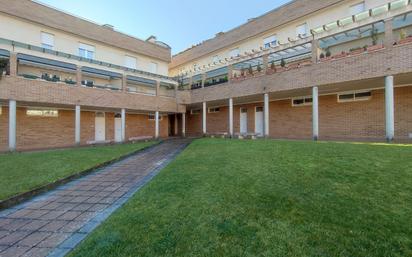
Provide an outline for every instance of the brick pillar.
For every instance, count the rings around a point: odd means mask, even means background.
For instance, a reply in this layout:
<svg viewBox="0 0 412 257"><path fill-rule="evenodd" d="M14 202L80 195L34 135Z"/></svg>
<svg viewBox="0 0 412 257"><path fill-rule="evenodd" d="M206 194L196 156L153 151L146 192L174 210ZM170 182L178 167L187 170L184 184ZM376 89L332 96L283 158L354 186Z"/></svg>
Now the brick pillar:
<svg viewBox="0 0 412 257"><path fill-rule="evenodd" d="M231 82L233 78L233 65L229 64L231 65L228 65L228 83L232 83Z"/></svg>
<svg viewBox="0 0 412 257"><path fill-rule="evenodd" d="M82 68L81 66L77 66L76 75L76 84L77 86L81 86L82 80Z"/></svg>
<svg viewBox="0 0 412 257"><path fill-rule="evenodd" d="M312 43L312 62L315 63L317 62L319 54L319 44L318 40L313 40Z"/></svg>
<svg viewBox="0 0 412 257"><path fill-rule="evenodd" d="M384 44L385 48L389 48L393 47L394 40L393 31L393 18L389 18L385 20L385 35Z"/></svg>
<svg viewBox="0 0 412 257"><path fill-rule="evenodd" d="M17 57L17 53L13 52L11 52L10 55L9 63L10 71L10 76L17 76L18 70L18 64Z"/></svg>
<svg viewBox="0 0 412 257"><path fill-rule="evenodd" d="M269 66L269 56L270 55L266 54L262 56L263 58L263 67L262 67L264 72L266 72Z"/></svg>
<svg viewBox="0 0 412 257"><path fill-rule="evenodd" d="M156 81L156 96L159 96L160 90L160 81Z"/></svg>
<svg viewBox="0 0 412 257"><path fill-rule="evenodd" d="M202 74L202 88L204 88L206 77L206 73Z"/></svg>
<svg viewBox="0 0 412 257"><path fill-rule="evenodd" d="M122 81L122 90L123 92L127 92L127 75L123 74Z"/></svg>

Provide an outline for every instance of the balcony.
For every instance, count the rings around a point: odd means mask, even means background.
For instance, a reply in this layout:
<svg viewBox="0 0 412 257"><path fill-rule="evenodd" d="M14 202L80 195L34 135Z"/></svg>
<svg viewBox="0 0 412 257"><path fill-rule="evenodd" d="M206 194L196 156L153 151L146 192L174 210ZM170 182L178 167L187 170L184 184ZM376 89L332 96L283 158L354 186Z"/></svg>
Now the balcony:
<svg viewBox="0 0 412 257"><path fill-rule="evenodd" d="M412 43L412 12L408 13L395 17L393 21L393 33L395 40L396 40L395 45L400 45L405 44Z"/></svg>
<svg viewBox="0 0 412 257"><path fill-rule="evenodd" d="M132 76L127 76L127 92L132 93L154 96L156 95L156 90L157 82L154 80L146 79L138 77Z"/></svg>
<svg viewBox="0 0 412 257"><path fill-rule="evenodd" d="M160 96L167 97L176 97L176 86L173 84L162 82L161 82L159 86L159 91L158 95Z"/></svg>
<svg viewBox="0 0 412 257"><path fill-rule="evenodd" d="M81 67L82 81L82 86L91 88L95 88L116 91L120 91L122 88L122 74L104 70L97 69L89 67Z"/></svg>
<svg viewBox="0 0 412 257"><path fill-rule="evenodd" d="M9 65L9 61L10 55L9 51L1 49L0 50L0 80L4 75L8 75L10 74Z"/></svg>
<svg viewBox="0 0 412 257"><path fill-rule="evenodd" d="M206 77L204 85L204 87L208 87L216 85L223 84L228 82L228 70L227 66L222 68L210 71L206 73Z"/></svg>
<svg viewBox="0 0 412 257"><path fill-rule="evenodd" d="M70 85L76 85L76 78L77 66L73 64L68 63L34 56L25 54L17 54L17 75L27 79L36 80L42 80L50 82L58 83L62 83Z"/></svg>

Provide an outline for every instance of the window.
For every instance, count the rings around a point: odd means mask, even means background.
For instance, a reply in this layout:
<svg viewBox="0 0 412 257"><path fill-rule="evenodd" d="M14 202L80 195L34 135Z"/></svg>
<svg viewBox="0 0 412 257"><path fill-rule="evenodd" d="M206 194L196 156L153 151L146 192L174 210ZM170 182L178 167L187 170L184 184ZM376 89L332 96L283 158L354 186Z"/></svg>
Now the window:
<svg viewBox="0 0 412 257"><path fill-rule="evenodd" d="M209 108L208 111L210 113L216 113L220 112L220 108L216 107L217 108Z"/></svg>
<svg viewBox="0 0 412 257"><path fill-rule="evenodd" d="M220 56L215 55L217 56L213 56L212 63L214 64L218 64L220 60L219 57Z"/></svg>
<svg viewBox="0 0 412 257"><path fill-rule="evenodd" d="M231 50L229 54L229 57L233 58L236 57L240 56L240 49L238 48Z"/></svg>
<svg viewBox="0 0 412 257"><path fill-rule="evenodd" d="M148 118L150 121L155 121L155 117L156 119L155 114L150 114L149 113ZM160 121L164 119L163 118L160 114L159 116L159 119Z"/></svg>
<svg viewBox="0 0 412 257"><path fill-rule="evenodd" d="M350 6L350 15L356 15L365 11L365 2L363 2Z"/></svg>
<svg viewBox="0 0 412 257"><path fill-rule="evenodd" d="M137 59L134 57L129 56L125 56L125 67L132 69L137 69Z"/></svg>
<svg viewBox="0 0 412 257"><path fill-rule="evenodd" d="M58 110L46 109L27 109L26 113L28 117L29 116L46 117L58 117Z"/></svg>
<svg viewBox="0 0 412 257"><path fill-rule="evenodd" d="M153 62L151 62L150 65L150 72L156 74L158 71L158 67L157 63Z"/></svg>
<svg viewBox="0 0 412 257"><path fill-rule="evenodd" d="M296 107L297 106L307 106L312 105L313 101L312 97L301 97L297 98L293 98L292 101L292 106Z"/></svg>
<svg viewBox="0 0 412 257"><path fill-rule="evenodd" d="M264 108L262 107L256 107L255 110L257 112L264 112Z"/></svg>
<svg viewBox="0 0 412 257"><path fill-rule="evenodd" d="M48 49L52 50L54 46L54 35L49 33L43 32L41 32L41 42L42 48Z"/></svg>
<svg viewBox="0 0 412 257"><path fill-rule="evenodd" d="M368 100L370 99L372 95L371 91L364 91L362 92L354 92L339 94L338 97L338 102L345 102L362 101Z"/></svg>
<svg viewBox="0 0 412 257"><path fill-rule="evenodd" d="M308 27L307 23L305 23L296 27L296 35L297 37L301 36L302 37L306 37L308 34Z"/></svg>
<svg viewBox="0 0 412 257"><path fill-rule="evenodd" d="M201 109L192 109L191 111L191 115L197 115L201 113Z"/></svg>
<svg viewBox="0 0 412 257"><path fill-rule="evenodd" d="M277 41L278 43L276 35L274 35L269 37L268 37L264 39L264 48L268 48L272 47L277 46Z"/></svg>
<svg viewBox="0 0 412 257"><path fill-rule="evenodd" d="M248 112L247 108L241 108L240 111L242 113L247 113Z"/></svg>
<svg viewBox="0 0 412 257"><path fill-rule="evenodd" d="M81 43L79 45L79 56L85 58L90 59L94 59L95 47L93 46Z"/></svg>

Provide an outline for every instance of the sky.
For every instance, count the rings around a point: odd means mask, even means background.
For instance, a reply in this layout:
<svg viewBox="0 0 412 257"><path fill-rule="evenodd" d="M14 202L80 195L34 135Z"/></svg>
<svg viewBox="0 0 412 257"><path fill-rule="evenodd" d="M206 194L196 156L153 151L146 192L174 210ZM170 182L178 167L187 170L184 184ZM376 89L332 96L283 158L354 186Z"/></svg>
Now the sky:
<svg viewBox="0 0 412 257"><path fill-rule="evenodd" d="M59 9L101 24L109 24L114 26L116 30L123 32L141 39L146 39L152 35L157 36L158 40L165 42L172 47L172 53L175 54L207 39L214 37L216 33L229 30L244 23L250 18L257 17L289 1L290 0L205 0L201 1L191 0L40 0L38 1Z"/></svg>

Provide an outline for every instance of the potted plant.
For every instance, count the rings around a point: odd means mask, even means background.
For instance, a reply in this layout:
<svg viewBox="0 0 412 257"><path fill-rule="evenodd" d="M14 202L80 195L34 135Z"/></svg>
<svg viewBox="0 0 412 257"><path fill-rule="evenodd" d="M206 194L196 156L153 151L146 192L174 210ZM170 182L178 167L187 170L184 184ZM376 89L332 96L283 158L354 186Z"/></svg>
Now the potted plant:
<svg viewBox="0 0 412 257"><path fill-rule="evenodd" d="M8 60L6 59L0 59L0 80L4 74L5 72L6 74L6 70L8 65Z"/></svg>
<svg viewBox="0 0 412 257"><path fill-rule="evenodd" d="M249 75L253 76L253 69L252 65L249 65L248 72Z"/></svg>
<svg viewBox="0 0 412 257"><path fill-rule="evenodd" d="M331 53L329 48L327 48L325 55L326 58L331 57Z"/></svg>
<svg viewBox="0 0 412 257"><path fill-rule="evenodd" d="M241 77L245 77L245 69L243 68L241 68Z"/></svg>
<svg viewBox="0 0 412 257"><path fill-rule="evenodd" d="M342 51L342 52L333 56L334 59L337 59L342 58L347 56L347 53L344 51Z"/></svg>
<svg viewBox="0 0 412 257"><path fill-rule="evenodd" d="M320 57L321 60L325 58L325 54L322 52L319 57Z"/></svg>
<svg viewBox="0 0 412 257"><path fill-rule="evenodd" d="M261 73L262 69L260 62L257 67L258 74L259 73Z"/></svg>
<svg viewBox="0 0 412 257"><path fill-rule="evenodd" d="M367 49L368 52L371 52L384 48L384 45L382 44L378 44L378 31L377 29L373 29L371 32L372 44L372 46L368 46Z"/></svg>
<svg viewBox="0 0 412 257"><path fill-rule="evenodd" d="M350 54L353 55L355 55L360 54L364 52L364 48L360 47L354 47L356 48L351 48L350 50Z"/></svg>
<svg viewBox="0 0 412 257"><path fill-rule="evenodd" d="M275 73L276 71L276 67L274 62L273 60L270 64L270 65L269 69L266 70L266 74L270 75L271 74Z"/></svg>
<svg viewBox="0 0 412 257"><path fill-rule="evenodd" d="M407 36L406 32L403 28L400 33L400 39L399 44L404 44L412 42L412 38L411 34L410 36Z"/></svg>

